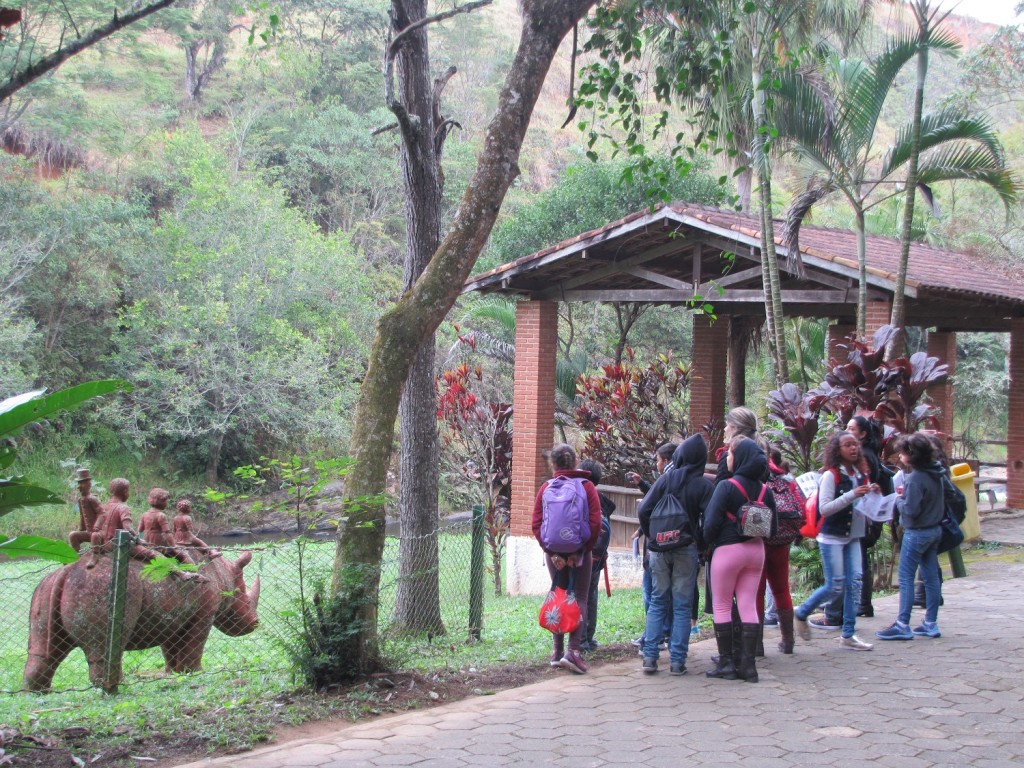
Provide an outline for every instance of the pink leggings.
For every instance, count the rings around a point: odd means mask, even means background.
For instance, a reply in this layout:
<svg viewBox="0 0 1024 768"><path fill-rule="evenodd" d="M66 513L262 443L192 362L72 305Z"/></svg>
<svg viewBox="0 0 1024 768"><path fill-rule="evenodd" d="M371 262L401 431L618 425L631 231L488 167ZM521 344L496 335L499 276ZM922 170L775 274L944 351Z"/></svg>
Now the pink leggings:
<svg viewBox="0 0 1024 768"><path fill-rule="evenodd" d="M731 621L734 594L742 623L758 623L757 596L765 560L764 545L762 539L751 539L745 542L722 546L715 549L711 563L713 615L715 623L727 623Z"/></svg>

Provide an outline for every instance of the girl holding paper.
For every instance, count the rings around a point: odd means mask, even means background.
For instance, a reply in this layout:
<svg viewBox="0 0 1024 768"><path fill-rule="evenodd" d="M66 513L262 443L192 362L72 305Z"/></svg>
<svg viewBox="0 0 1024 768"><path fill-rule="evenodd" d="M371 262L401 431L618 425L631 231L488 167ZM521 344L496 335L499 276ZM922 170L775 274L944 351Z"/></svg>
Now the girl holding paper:
<svg viewBox="0 0 1024 768"><path fill-rule="evenodd" d="M795 620L800 637L807 642L812 638L807 619L811 612L819 606L839 596L843 597L843 629L839 642L843 647L864 651L871 650L873 646L856 638L855 627L862 582L862 562L860 540L865 535L867 520L854 509L856 501L871 492L879 490L877 485L870 482L869 469L857 437L846 431L841 431L831 437L825 449L825 467L819 483L818 510L823 520L817 539L826 582L795 610Z"/></svg>

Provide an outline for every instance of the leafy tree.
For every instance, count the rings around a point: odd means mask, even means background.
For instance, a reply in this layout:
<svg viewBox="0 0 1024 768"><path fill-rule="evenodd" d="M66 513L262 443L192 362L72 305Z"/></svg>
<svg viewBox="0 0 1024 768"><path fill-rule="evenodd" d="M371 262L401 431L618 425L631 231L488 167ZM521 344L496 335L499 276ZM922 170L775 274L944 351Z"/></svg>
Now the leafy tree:
<svg viewBox="0 0 1024 768"><path fill-rule="evenodd" d="M24 87L55 70L68 59L86 50L114 34L170 6L174 0L156 0L150 3L132 5L120 11L115 7L112 12L109 4L90 0L71 2L45 0L40 4L24 8L19 24L6 32L0 40L0 102L4 102Z"/></svg>
<svg viewBox="0 0 1024 768"><path fill-rule="evenodd" d="M127 431L143 443L176 446L180 455L204 457L208 485L215 486L226 445L248 455L264 447L339 447L345 436L344 412L353 393L349 384L359 373L363 350L357 330L371 320L370 294L360 284L360 270L342 238L325 238L284 205L282 195L261 185L258 178L234 179L220 156L194 134L178 134L169 141L174 206L163 213L149 247L132 262L117 338L116 365L137 387L118 414Z"/></svg>
<svg viewBox="0 0 1024 768"><path fill-rule="evenodd" d="M487 254L481 258L480 272L557 243L586 231L601 227L617 219L645 208L651 203L651 186L644 178L634 175L633 165L626 160L575 163L567 167L557 184L521 205L495 228ZM724 189L706 171L707 162L700 163L684 176L675 173L672 160L663 155L654 158L650 171L664 180L665 196L672 200L712 205L721 204L725 198Z"/></svg>
<svg viewBox="0 0 1024 768"><path fill-rule="evenodd" d="M445 235L407 292L379 321L357 407L351 454L358 460L345 489L350 497L372 497L384 490L399 402L414 356L434 333L454 303L486 241L506 193L518 172L517 161L526 129L551 62L564 37L596 2L592 0L524 0L520 5L523 27L514 61L510 67L470 183ZM365 670L377 664L376 605L384 540L384 510L380 504L363 504L349 509L341 527L334 573L334 605L357 604L361 621L359 666ZM427 17L422 6L412 10L397 0L392 1L392 11L410 22L391 40L391 50L415 46L423 53L406 61L421 79L429 70L425 36L419 34L440 17ZM421 126L430 112L405 110L413 128ZM416 208L425 201L410 193L407 203ZM417 92L418 99L434 91L432 83L426 92ZM472 3L460 8L469 9L478 5Z"/></svg>

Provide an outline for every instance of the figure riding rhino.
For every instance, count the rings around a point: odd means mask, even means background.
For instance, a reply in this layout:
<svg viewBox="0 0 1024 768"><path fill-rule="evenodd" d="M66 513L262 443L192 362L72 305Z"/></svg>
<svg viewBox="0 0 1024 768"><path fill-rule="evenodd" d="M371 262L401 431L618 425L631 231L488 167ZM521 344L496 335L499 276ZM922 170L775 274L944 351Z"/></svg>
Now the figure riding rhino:
<svg viewBox="0 0 1024 768"><path fill-rule="evenodd" d="M167 672L182 673L200 670L205 643L212 627L231 637L251 633L258 625L257 609L260 589L259 576L247 593L242 571L250 561L253 553L245 551L233 562L221 557L201 561L199 572L203 578L180 579L173 576L154 583L139 576L143 563L133 559L129 564L122 639L122 650L137 650L161 646ZM112 574L112 557L102 554L90 569L84 559L63 567L45 577L36 588L31 604L29 648L24 677L25 688L35 691L48 691L58 666L74 648L81 647L85 653L93 686L116 686L122 674L119 665L114 671L112 680L104 681L104 647L107 639L108 597Z"/></svg>

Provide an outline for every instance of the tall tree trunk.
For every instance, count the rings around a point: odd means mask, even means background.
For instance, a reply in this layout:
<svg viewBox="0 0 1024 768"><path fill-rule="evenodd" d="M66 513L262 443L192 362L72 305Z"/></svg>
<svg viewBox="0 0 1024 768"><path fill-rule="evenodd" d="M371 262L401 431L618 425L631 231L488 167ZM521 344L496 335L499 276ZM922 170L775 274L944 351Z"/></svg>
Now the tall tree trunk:
<svg viewBox="0 0 1024 768"><path fill-rule="evenodd" d="M499 96L496 114L488 127L475 170L448 233L411 289L379 320L357 406L351 447L356 463L346 482L346 496L360 503L348 503L340 526L332 585L337 599L355 606L358 656L350 666L361 671L372 669L378 663L377 606L385 522L383 501L378 497L384 490L400 396L412 360L424 341L434 333L454 303L489 236L506 192L518 173L518 158L530 118L553 58L564 37L597 0L522 0L523 29L516 53Z"/></svg>
<svg viewBox="0 0 1024 768"><path fill-rule="evenodd" d="M905 289L911 243L921 141L921 130L924 90L928 67L928 48L926 44L930 36L931 11L928 0L916 0L911 4L918 26L918 44L916 78L912 114L910 154L908 159L902 224L900 257L891 313L890 324L898 330L885 351L889 359L903 355L905 344Z"/></svg>
<svg viewBox="0 0 1024 768"><path fill-rule="evenodd" d="M400 529L399 570L394 619L395 628L409 632L442 632L438 580L438 460L434 366L434 334L429 335L416 353L402 395L399 414L401 436L399 509ZM399 103L410 119L402 137L401 163L406 197L407 248L404 266L404 288L409 290L431 260L440 240L442 193L441 152L443 142L435 141L441 94L430 82L430 58L426 27L421 27L410 35L397 54ZM391 17L391 39L427 15L427 0L395 0Z"/></svg>
<svg viewBox="0 0 1024 768"><path fill-rule="evenodd" d="M863 339L867 337L866 322L867 300L867 273L866 250L866 227L865 214L862 207L857 207L855 212L856 216L858 264L859 272L858 299L857 308L857 336Z"/></svg>
<svg viewBox="0 0 1024 768"><path fill-rule="evenodd" d="M772 205L771 180L771 168L765 131L766 121L765 96L762 83L761 52L758 34L758 13L751 15L752 33L752 77L753 93L752 104L754 127L754 164L759 187L762 245L762 278L764 287L766 315L773 358L776 387L780 387L789 380L785 340L781 286L776 249Z"/></svg>

